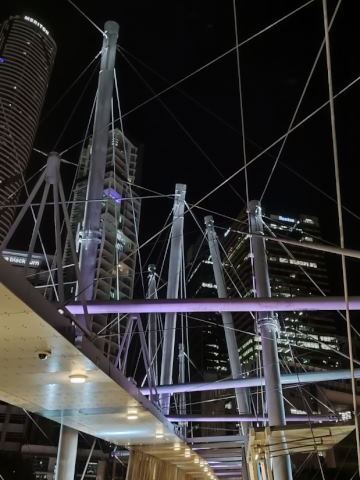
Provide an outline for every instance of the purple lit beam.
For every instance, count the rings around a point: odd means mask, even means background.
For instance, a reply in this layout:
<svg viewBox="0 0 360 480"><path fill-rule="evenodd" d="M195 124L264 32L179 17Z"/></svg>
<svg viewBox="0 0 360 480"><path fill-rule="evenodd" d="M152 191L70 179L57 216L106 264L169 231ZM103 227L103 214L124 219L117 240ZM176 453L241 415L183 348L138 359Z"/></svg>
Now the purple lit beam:
<svg viewBox="0 0 360 480"><path fill-rule="evenodd" d="M201 423L206 422L210 422L214 423L219 422L258 422L256 421L264 422L268 421L267 416L243 415L235 415L215 416L181 415L173 415L171 416L167 416L167 419L171 422L197 422ZM286 415L286 422L297 422L301 423L306 422L321 422L338 421L338 417L331 415Z"/></svg>
<svg viewBox="0 0 360 480"><path fill-rule="evenodd" d="M214 382L201 382L181 384L164 385L160 385L156 387L158 393L176 393L200 391L225 390L236 388L247 388L264 386L264 379L259 377L247 377L233 380L222 380ZM291 374L281 374L281 381L282 385L313 383L328 381L344 380L352 378L350 370L344 369L339 370L335 370L311 372L306 372ZM145 387L140 389L141 393L148 396L150 393L149 388ZM355 378L360 378L360 369L355 369L354 374Z"/></svg>
<svg viewBox="0 0 360 480"><path fill-rule="evenodd" d="M274 311L278 312L293 311L327 311L345 310L345 302L343 297L306 297L276 298L236 298L224 299L220 298L202 299L169 299L149 300L91 301L87 303L89 314L129 314L134 313L138 314L142 313L193 312L261 312ZM68 304L66 307L70 313L78 315L83 315L83 308L80 302ZM349 298L349 310L360 310L360 296Z"/></svg>

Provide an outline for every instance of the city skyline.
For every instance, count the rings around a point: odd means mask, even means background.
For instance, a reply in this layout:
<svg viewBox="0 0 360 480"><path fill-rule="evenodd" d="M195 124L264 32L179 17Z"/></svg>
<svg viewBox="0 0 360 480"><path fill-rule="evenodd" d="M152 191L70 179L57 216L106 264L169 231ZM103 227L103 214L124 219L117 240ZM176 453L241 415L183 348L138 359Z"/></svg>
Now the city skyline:
<svg viewBox="0 0 360 480"><path fill-rule="evenodd" d="M345 331L343 319L335 324L335 313L257 313L256 327L248 315L234 315L236 330L252 330L252 346L241 337L237 347L230 314L221 313L227 348L216 344L207 320L219 323L214 314L204 320L168 313L164 316L115 313L116 301L148 298L145 278L150 266L161 298L190 298L189 293L208 296L268 296L281 297L291 303L293 297L319 295L313 276L324 295L343 295L340 255L312 251L293 244L285 255L278 243L261 240L264 229L304 244L344 245L338 211L344 214L345 247L357 249L357 205L354 161L360 152L357 140L359 124L356 106L360 96L360 66L354 46L357 35L354 8L333 0L322 2L329 8L331 49L324 50L324 15L320 3L314 0L290 6L284 0L260 10L260 0L248 6L236 1L225 5L218 0L192 5L181 2L151 6L140 0L120 6L109 0L101 8L70 1L51 8L33 0L30 8L19 0L4 9L4 14L16 7L19 21L37 29L41 50L21 72L30 67L29 90L37 91L35 83L44 80L42 50L53 37L58 44L58 55L28 167L21 165L30 190L48 161L41 177L46 184L40 205L39 191L32 202L41 219L47 201L45 218L54 222L54 233L42 222L40 230L46 241L33 242L40 222L33 225L30 210L9 245L8 258L20 259L28 247L33 252L54 255L53 272L45 283L53 289L52 298L36 294L29 300L54 310L47 320L38 315L36 322L59 322L58 343L78 358L82 373L62 363L63 375L53 386L48 370L37 407L23 401L26 409L61 423L57 465L55 477L74 476L79 417L86 426L79 429L111 443L107 432L122 446L122 433L135 437L139 413L154 415L146 440L160 439L173 433L171 422L187 437L193 436L191 418L177 422L175 414L189 415L195 397L184 390L172 397L166 389L176 378L179 385L194 382L196 355L200 355L204 383L224 378L226 351L233 380L243 376L237 365L240 360L252 374L257 367L256 352L262 352L261 372L253 379L265 378L265 401L252 389L235 389L236 404L229 405L233 412L250 415L249 419L238 418L229 431L242 434L245 447L236 450L238 476L246 457L252 480L261 462L246 423L266 413L261 427L285 427L289 410L285 403L291 397L293 421L321 421L319 415L332 422L328 410L305 403L303 397L312 387L301 390L299 378L292 392L283 394L280 370L283 361L297 370L340 370L341 362L327 354L348 355L339 334ZM188 290L186 252L201 232L216 258L216 231L223 236L225 274L237 291L221 286L220 263L213 261L216 281L204 280ZM286 451L270 465L275 478L291 479L295 460ZM29 352L29 375L37 375L39 359L45 369L52 364L53 347ZM124 391L126 406L99 394L100 375L112 390L114 377ZM348 401L348 384L344 383L334 406L338 422L352 416ZM202 276L199 268L212 266L212 258L196 250L192 282ZM357 293L358 259L347 259L350 294ZM111 315L89 315L83 301L105 302ZM62 218L79 254L79 265L73 245L65 244L63 263L62 251L66 236L59 228ZM72 383L85 384L79 399L66 399ZM327 101L333 80L335 95L335 121ZM205 334L191 339L200 349L192 354L188 335L191 330ZM158 363L158 347L162 351L160 383L152 362ZM13 426L11 406L5 407L3 422ZM71 310L74 296L82 304L83 314ZM338 159L343 204L337 207L335 197L339 194ZM202 402L216 402L216 394L203 393ZM105 480L105 462L99 462L97 476ZM329 382L320 395L336 397ZM233 421L219 416L217 425L226 432L226 423ZM219 415L229 408L222 399L216 411ZM249 231L253 231L254 256L247 240ZM286 345L290 336L301 360ZM97 378L83 365L91 359ZM63 455L65 445L72 449L72 461ZM91 399L84 393L94 385L98 389ZM129 475L136 477L134 460L129 463ZM20 208L27 197L24 190L15 208ZM149 399L141 395L143 384L150 389ZM5 51L0 67L7 67L9 54ZM6 310L0 319L15 334L14 326L6 323ZM30 94L22 97L24 105L36 99ZM21 128L16 132L19 143L27 131ZM6 371L3 376L6 387L13 391ZM20 393L28 401L39 393ZM215 410L209 404L203 411L211 416ZM26 336L18 339L27 353ZM301 348L313 350L307 356L301 354ZM351 329L348 317L348 337L351 345ZM351 313L354 328L358 313ZM46 199L50 187L54 201ZM181 331L183 351L177 343ZM185 445L185 458L193 452ZM253 223L248 226L246 209ZM135 461L142 465L142 452ZM10 403L20 405L10 394ZM156 340L151 327L155 320ZM3 180L10 182L14 171ZM26 243L32 231L31 247ZM211 368L205 366L216 356ZM50 334L42 345L50 344ZM69 336L70 344L61 343ZM352 388L356 400L354 377Z"/></svg>
<svg viewBox="0 0 360 480"><path fill-rule="evenodd" d="M241 136L237 124L239 119L236 77L236 59L234 53L200 74L204 80L208 75L210 81L199 84L196 77L180 86L190 95L229 124L229 128L190 101L175 89L164 98L165 102L178 118L199 145L203 147L213 164L221 166L225 177L235 170L234 166L241 166ZM189 200L194 202L219 183L222 179L171 118L156 99L132 114L128 114L124 120L125 132L128 136L133 137L137 145L146 144L148 160L144 163L144 186L170 195L175 183L181 181L188 184ZM246 111L250 116L247 145L249 158L261 150L251 144L252 139L260 145L265 146L285 131L289 115L281 115L278 107L274 110L277 120L270 123L268 129L261 128L258 132L260 136L254 134L253 117L259 109L258 100L252 108L252 99L255 92L254 86L246 88L248 78L252 80L251 73L255 67L270 68L269 61L260 63L255 58L249 65L249 52L253 50L258 53L263 46L269 50L285 35L289 35L289 41L294 41L293 46L297 48L296 33L305 19L316 23L319 12L311 5L239 49L244 57L244 94L248 107ZM62 26L64 17L73 19L82 34L77 53L69 49L69 38L62 42L62 52L57 63L53 86L51 83L48 111L52 109L61 95L76 76L96 54L96 45L98 33L70 4L57 12L60 16L58 22L52 17L52 13L41 7L40 3L33 2L34 13L41 18L48 17L48 25L52 24L60 39L64 40ZM284 155L284 163L334 196L331 177L328 173L332 169L330 151L325 149L327 161L325 170L324 156L321 151L328 137L323 128L326 111L307 123L301 131L289 137L289 150ZM333 227L336 217L331 202L313 189L280 164L277 168L274 178L275 183L273 191L270 187L267 196L273 210L278 209L285 198L290 210L299 211L299 207L303 204L302 211L318 216L324 211L332 220L329 225L325 225L326 233L325 237L336 243L337 234ZM129 23L134 20L133 15L137 13L140 22L148 11L142 3L138 2L123 15L124 26L120 31L120 43L130 50L133 41L132 53L165 75L164 66L171 67L172 77L169 82L179 79L192 69L190 63L186 72L184 63L187 57L181 56L182 63L178 64L173 56L161 66L158 61L170 54L169 47L153 49L150 56L148 45L143 45L145 52L139 51L140 38L130 34ZM310 54L305 56L305 52L299 53L299 58L292 58L284 51L286 61L278 72L272 72L280 82L284 81L287 86L282 93L272 97L273 101L280 100L283 108L291 111L296 104L298 94L301 90L301 81L312 62ZM195 32L183 46L188 48L190 39L194 41L194 53L187 59L195 67L196 61L199 67L226 46L231 47L233 43L230 33L222 31L231 12L225 9L226 15L218 17L207 33L208 38L218 40L218 45L212 54L211 49L204 51L195 58L196 48L204 43ZM129 110L152 95L136 76L123 58L119 59L122 78L121 100L124 105L123 110ZM46 112L49 126L40 127L37 146L43 149L46 144L49 151L57 141L56 132L61 132L60 118L70 106L71 98L76 92L76 86L75 91L50 114ZM225 186L206 201L203 206L235 217L242 202L232 190ZM259 167L249 167L250 197L255 198L261 194L264 184L261 179L261 170L268 174L272 160L264 156L259 162ZM318 93L322 77L320 64L318 75L315 75L314 84L304 107L309 111L318 106L318 100L326 97L326 83L321 98ZM338 38L343 27L343 17L350 14L348 6L339 11L338 23L333 26L337 49L345 48L345 41ZM130 59L156 91L160 91L167 86L129 56ZM342 76L347 75L344 84L350 79L350 73L356 74L355 64L352 56L345 56L346 68L339 72L334 58L334 68L340 83ZM65 149L82 138L82 131L71 129L67 130L61 140L61 147ZM260 20L256 22L251 8L240 16L250 22L242 27L253 33L261 29ZM227 91L212 84L212 79L217 82L224 68L231 73L232 87L227 86ZM345 93L338 108L340 115L345 115L353 121L355 112L351 113L348 98ZM93 16L101 28L101 22L113 13L116 17L120 14L109 1L109 13L102 11L100 17ZM180 32L190 19L179 6L180 11L176 25ZM352 236L346 235L350 244L353 240L354 224L351 217L345 213L345 224ZM277 4L273 8L278 10L266 12L275 19L285 13L283 5ZM309 132L314 154L305 147L306 154L301 152L305 145L303 140ZM82 115L76 111L74 119L78 119L90 110L90 101L78 107L83 111ZM235 180L234 187L243 198L245 196L243 181ZM198 126L202 125L201 131L192 120L187 126L186 112L198 119ZM353 135L356 129L354 125L344 133L340 121L339 130L341 135ZM356 148L353 141L346 140L344 147L348 158L350 148ZM315 53L317 47L314 38L304 39ZM12 9L25 9L30 7L19 2L12 5ZM312 34L321 39L321 21ZM213 21L216 2L213 2L208 14ZM143 223L150 232L159 227L159 222L155 225ZM345 169L342 173L345 184L352 181ZM74 161L78 156L78 152L70 150L67 155ZM154 129L155 125L147 120L156 115L156 135ZM301 161L309 156L316 157L316 162ZM353 200L349 203L346 198L343 200L357 212ZM353 35L350 22L345 35ZM346 188L343 193L346 197L354 195ZM316 132L321 134L315 143L312 135ZM164 171L167 175L155 175L157 169ZM169 150L170 143L179 147L173 151ZM274 61L281 52L274 50ZM355 86L349 97L358 93ZM153 207L144 203L147 212ZM216 140L222 138L226 139L225 144ZM214 106L213 102L218 98L220 103ZM87 82L89 76L85 75L83 83ZM268 153L276 156L276 149ZM205 182L203 171L208 171ZM87 122L83 120L83 132ZM89 95L93 88L90 82ZM219 134L214 137L214 128ZM173 36L169 35L169 41L173 41ZM167 14L170 10L164 10L163 15ZM224 149L221 155L220 143ZM89 45L94 45L91 53ZM69 67L64 72L64 64ZM273 86L273 78L268 86ZM57 128L49 128L54 123ZM309 167L314 171L309 175ZM290 36L291 29L296 32ZM93 12L88 10L90 18ZM82 49L86 41L88 46ZM214 147L214 141L220 145ZM316 202L310 200L315 196ZM158 41L158 35L153 41ZM183 71L178 71L181 65ZM353 66L353 72L348 71ZM261 22L266 23L265 17ZM157 145L164 145L160 149ZM209 149L213 148L213 155Z"/></svg>

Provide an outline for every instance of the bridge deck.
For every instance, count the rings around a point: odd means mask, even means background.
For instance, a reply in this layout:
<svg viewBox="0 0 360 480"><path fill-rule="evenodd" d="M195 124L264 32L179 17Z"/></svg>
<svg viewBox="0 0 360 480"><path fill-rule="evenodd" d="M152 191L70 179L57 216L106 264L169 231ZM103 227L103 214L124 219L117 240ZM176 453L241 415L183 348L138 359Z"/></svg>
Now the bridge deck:
<svg viewBox="0 0 360 480"><path fill-rule="evenodd" d="M0 258L0 400L7 402L78 430L120 445L130 446L150 445L167 446L165 458L175 442L182 444L182 450L186 446L174 432L174 427L150 401L117 369L108 360L93 344L89 339L84 338L80 352L66 337L72 329L71 319L59 314L57 310L10 265ZM187 463L192 463L191 470L203 475L200 466L194 464L194 456L198 455L194 451L190 458L179 461L179 468L184 469ZM86 375L86 382L82 384L74 384L70 382L70 376L76 374ZM38 351L52 351L47 360L39 360ZM130 410L135 410L139 418L132 420L126 418Z"/></svg>

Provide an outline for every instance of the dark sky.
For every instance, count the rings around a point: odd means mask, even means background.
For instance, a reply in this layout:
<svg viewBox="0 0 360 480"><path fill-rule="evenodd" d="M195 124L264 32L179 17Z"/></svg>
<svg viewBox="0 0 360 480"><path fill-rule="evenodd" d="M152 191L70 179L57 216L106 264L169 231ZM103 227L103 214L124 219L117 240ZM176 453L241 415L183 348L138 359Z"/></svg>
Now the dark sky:
<svg viewBox="0 0 360 480"><path fill-rule="evenodd" d="M187 183L188 189L187 202L195 202L243 164L236 57L234 52L179 85L194 101L185 96L176 88L161 96L162 100L188 132L183 131L157 99L126 116L124 120L125 133L137 144L144 146L142 186L167 194L173 193L175 182ZM77 4L100 28L108 18L120 23L119 44L172 83L185 76L235 46L233 9L231 0L152 1L136 0L90 2L78 0ZM247 160L252 158L286 131L323 37L322 1L316 0L301 11L240 48L245 118ZM2 2L1 16L26 13L36 18L47 26L58 44L58 53L36 146L45 151L52 149L64 150L81 139L85 131L96 87L96 72L93 68L54 109L57 100L101 48L102 38L98 31L65 0L53 2L37 0ZM335 187L329 109L324 109L289 137L281 158L282 162L307 178L330 195L335 197ZM285 213L306 213L320 216L324 237L338 244L336 206L280 164L277 169L264 198L265 209ZM360 81L336 101L336 114L343 202L356 213L360 213L358 197L359 119ZM360 75L358 12L356 0L343 1L331 32L334 84L335 93ZM240 42L306 2L278 0L238 1L238 25ZM122 111L127 112L153 95L122 58L118 58L117 65ZM325 58L323 54L297 118L302 119L328 98ZM143 203L141 234L143 240L160 228L170 210L170 200L148 200ZM249 168L250 198L256 198L260 196L279 147L275 147ZM203 206L227 215L236 216L244 204L226 185L204 202ZM354 249L359 245L357 220L345 212L346 244ZM156 92L170 85L129 56L141 74ZM244 178L241 174L230 183L241 197L245 197ZM76 162L79 154L79 146L67 152L66 159ZM189 242L197 226L188 218L186 227ZM44 159L34 154L32 168L39 166ZM330 17L337 2L328 0ZM63 175L70 183L72 171L70 167ZM357 277L356 262L351 262L352 276ZM203 223L203 212L197 211L199 222ZM222 177L211 164L208 159L222 172ZM90 74L95 73L85 89ZM59 138L68 119L68 126Z"/></svg>

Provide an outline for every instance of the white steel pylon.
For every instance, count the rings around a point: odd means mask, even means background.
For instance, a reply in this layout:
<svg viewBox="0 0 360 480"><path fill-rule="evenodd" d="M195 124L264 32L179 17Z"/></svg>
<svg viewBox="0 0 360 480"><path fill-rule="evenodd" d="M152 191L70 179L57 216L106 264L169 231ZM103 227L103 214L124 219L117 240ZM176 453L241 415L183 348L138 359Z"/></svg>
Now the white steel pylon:
<svg viewBox="0 0 360 480"><path fill-rule="evenodd" d="M278 326L275 318L273 312L257 312L257 327L260 333L261 340L265 386L266 402L270 426L285 426L286 422L281 380L277 343ZM248 208L249 222L249 232L256 234L251 240L254 259L255 288L257 297L270 297L271 295L266 252L265 247L265 241L261 237L263 234L263 227L261 207L259 201L254 200L249 202ZM290 454L275 456L272 460L272 468L274 479L279 480L292 480L292 474Z"/></svg>
<svg viewBox="0 0 360 480"><path fill-rule="evenodd" d="M206 216L205 221L207 238L212 261L215 280L217 288L218 298L227 298L227 293L220 253L219 249L217 236L214 227L213 216ZM237 379L241 378L243 373L238 351L233 319L231 312L221 312L230 366L232 379ZM238 413L241 415L250 413L247 389L237 389L236 387L235 392ZM245 448L242 448L242 474L244 480L248 478L246 462L246 453ZM241 426L242 434L246 437L248 433L248 425L242 421Z"/></svg>
<svg viewBox="0 0 360 480"><path fill-rule="evenodd" d="M157 318L157 313L148 313L148 348L150 364L150 368L152 371L155 385L158 385L158 363L157 359L158 355L158 341ZM148 282L147 299L157 299L156 278L156 269L155 265L151 264L148 268Z"/></svg>
<svg viewBox="0 0 360 480"><path fill-rule="evenodd" d="M174 299L178 299L183 246L183 232L184 212L186 185L176 183L171 234L170 254L168 275L167 298ZM160 385L168 384L172 383L176 329L176 313L167 313L165 317L163 339L162 359L161 370ZM164 414L168 414L170 409L170 394L160 395L160 405Z"/></svg>

